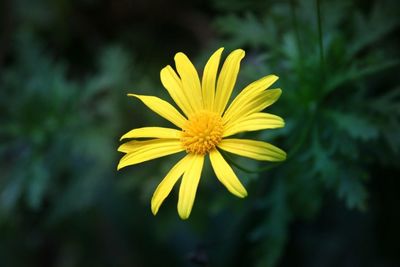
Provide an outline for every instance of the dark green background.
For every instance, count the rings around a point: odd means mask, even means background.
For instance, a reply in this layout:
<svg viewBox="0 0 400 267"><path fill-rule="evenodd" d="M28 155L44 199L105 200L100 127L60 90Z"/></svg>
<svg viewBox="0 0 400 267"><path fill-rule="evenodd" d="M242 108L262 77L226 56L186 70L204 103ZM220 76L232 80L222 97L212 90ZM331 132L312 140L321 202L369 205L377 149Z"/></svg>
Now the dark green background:
<svg viewBox="0 0 400 267"><path fill-rule="evenodd" d="M375 266L392 267L400 265L399 165L400 143L400 37L400 1L293 0L279 1L210 0L206 1L50 0L2 0L0 7L0 266L62 267L85 266L329 266ZM181 222L176 211L177 190L171 194L155 218L150 212L150 199L155 188L180 155L163 158L117 171L119 137L130 129L145 126L170 126L167 122L149 110L137 100L126 97L126 92L154 95L170 100L159 80L159 71L168 64L173 65L173 55L181 51L186 53L200 72L209 56L223 45L225 57L232 49L243 48L246 52L234 94L247 84L272 72L280 77L275 86L284 89L281 99L266 111L285 118L286 128L238 135L270 142L284 149L289 158L280 165L231 157L231 162L259 172L249 172L234 168L250 193L246 199L237 199L217 181L208 163L204 169L191 217Z"/></svg>

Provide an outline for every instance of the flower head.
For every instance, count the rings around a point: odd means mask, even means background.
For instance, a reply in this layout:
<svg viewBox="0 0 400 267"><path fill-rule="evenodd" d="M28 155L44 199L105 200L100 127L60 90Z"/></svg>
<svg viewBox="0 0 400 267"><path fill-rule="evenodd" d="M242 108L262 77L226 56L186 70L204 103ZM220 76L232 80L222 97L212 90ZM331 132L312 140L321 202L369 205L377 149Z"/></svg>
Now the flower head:
<svg viewBox="0 0 400 267"><path fill-rule="evenodd" d="M185 54L177 53L174 58L177 72L170 66L163 68L160 73L162 83L182 113L169 103L155 96L128 94L139 99L147 106L156 113L173 123L178 129L158 127L147 127L134 129L123 135L121 139L134 139L121 145L118 150L125 153L118 165L118 169L168 155L180 152L186 153L172 168L158 186L153 195L151 202L151 207L153 214L157 213L162 203L169 194L177 181L182 177L179 191L178 212L182 219L187 219L191 213L205 158L207 154L217 178L231 193L239 197L247 196L246 190L232 169L221 154L221 150L257 160L268 161L283 161L286 157L286 152L266 142L246 139L236 139L229 136L242 132L284 127L283 118L261 111L275 102L281 94L281 89L266 89L279 78L274 75L268 75L250 84L241 91L232 102L228 105L240 67L240 63L245 54L244 50L238 49L232 52L226 59L218 76L218 68L223 48L219 48L209 59L204 69L201 83L195 68ZM140 141L136 139L147 138Z"/></svg>

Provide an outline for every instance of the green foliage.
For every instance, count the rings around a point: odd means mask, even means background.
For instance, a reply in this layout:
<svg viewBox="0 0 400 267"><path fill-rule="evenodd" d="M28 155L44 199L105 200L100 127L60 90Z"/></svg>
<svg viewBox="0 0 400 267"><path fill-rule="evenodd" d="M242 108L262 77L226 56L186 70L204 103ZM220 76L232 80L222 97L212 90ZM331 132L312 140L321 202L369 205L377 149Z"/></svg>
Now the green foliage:
<svg viewBox="0 0 400 267"><path fill-rule="evenodd" d="M276 73L280 77L279 86L284 89L282 99L274 108L277 114L283 115L287 122L287 129L279 132L278 139L288 151L288 159L283 165L276 168L273 176L280 181L280 191L273 187L265 198L266 203L274 201L274 206L264 206L265 218L259 225L257 232L274 233L257 240L262 249L256 257L259 266L275 266L287 239L287 226L292 217L300 216L309 216L317 212L321 205L323 190L333 191L349 208L366 209L368 196L364 183L369 177L367 169L369 163L378 161L395 164L400 144L398 139L399 121L400 100L394 83L379 84L376 77L388 77L394 68L399 69L398 52L382 42L399 24L398 17L393 14L389 5L376 4L366 16L357 10L353 16L354 10L345 2L322 2L322 37L318 33L317 6L315 1L288 2L272 4L263 16L256 17L250 13L244 15L230 14L217 20L217 27L225 37L225 41L234 46L249 47L251 51L259 51L247 62L244 81L254 79L259 69ZM285 194L280 196L284 205L276 203L276 195L283 190ZM322 38L323 50L318 48L319 38ZM381 49L369 49L379 43ZM343 25L352 25L343 30ZM279 206L279 214L275 213Z"/></svg>
<svg viewBox="0 0 400 267"><path fill-rule="evenodd" d="M120 1L104 6L94 1L35 1L20 0L11 2L18 25L10 35L12 45L6 55L0 75L0 266L195 266L277 266L282 260L282 255L292 238L293 222L310 222L334 200L350 210L366 212L371 208L369 186L376 173L382 171L382 179L390 176L386 170L397 169L400 149L400 106L398 33L400 22L397 12L399 4L395 1L375 2L374 6L358 1L303 1L215 0L208 2L194 1L183 7L184 15L155 18L159 7L150 10L141 5L132 7ZM178 51L199 51L196 65L200 68L213 50L202 43L186 48L189 37L185 33L192 30L216 47L225 46L225 54L239 47L246 50L246 57L242 64L235 93L249 83L273 72L281 78L275 86L283 89L281 99L267 111L285 118L286 128L243 134L244 137L268 141L288 151L288 159L280 164L259 162L227 155L237 174L248 190L249 196L243 200L230 195L214 176L210 166L206 162L192 215L188 221L181 222L176 214L177 188L170 194L156 218L151 215L149 202L156 186L182 154L164 158L117 171L119 137L131 128L169 124L148 110L140 101L126 97L126 93L141 93L169 99L158 78L161 67L173 63L172 55ZM202 17L197 8L200 2L207 7L207 16ZM195 22L214 27L215 36L199 26ZM141 21L147 11L152 17L146 22ZM170 3L175 15L182 11ZM178 29L171 29L164 31L165 23ZM319 5L321 22L317 23Z"/></svg>
<svg viewBox="0 0 400 267"><path fill-rule="evenodd" d="M37 40L28 33L18 35L16 42L16 60L14 66L3 73L0 109L2 110L1 129L2 144L0 154L2 161L1 167L4 177L1 188L1 213L4 219L17 208L18 202L34 210L42 209L45 201L51 201L54 211L69 212L65 207L61 209L56 205L63 205L73 209L91 204L95 197L96 188L103 183L104 173L111 173L114 167L109 157L115 153L101 153L105 151L115 151L115 138L117 127L113 118L118 117L116 106L119 100L113 90L129 83L129 63L125 51L115 47L105 50L101 58L98 71L84 82L68 81L65 64L53 62ZM77 194L83 196L80 202L73 201ZM68 180L64 177L75 177ZM106 125L103 121L110 121Z"/></svg>

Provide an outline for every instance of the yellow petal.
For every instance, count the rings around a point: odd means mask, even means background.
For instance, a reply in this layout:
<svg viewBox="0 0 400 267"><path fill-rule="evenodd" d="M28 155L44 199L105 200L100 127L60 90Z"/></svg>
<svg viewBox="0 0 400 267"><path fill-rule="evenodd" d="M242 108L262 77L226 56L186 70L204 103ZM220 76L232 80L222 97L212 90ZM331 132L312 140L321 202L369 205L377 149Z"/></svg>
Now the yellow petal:
<svg viewBox="0 0 400 267"><path fill-rule="evenodd" d="M230 97L234 87L236 81L240 66L240 62L245 55L244 51L240 49L237 49L230 54L225 61L222 68L217 82L217 86L215 99L214 104L214 109L217 113L222 114Z"/></svg>
<svg viewBox="0 0 400 267"><path fill-rule="evenodd" d="M242 118L254 113L260 112L277 101L280 96L282 92L281 89L268 89L250 98L250 97L243 103L230 113L230 116L224 116L223 121L224 125L231 124L236 124L238 120L241 120Z"/></svg>
<svg viewBox="0 0 400 267"><path fill-rule="evenodd" d="M121 140L128 138L158 138L175 139L179 139L181 135L181 131L175 129L160 127L142 127L144 128L140 128L134 129L123 135L120 139Z"/></svg>
<svg viewBox="0 0 400 267"><path fill-rule="evenodd" d="M188 156L186 156L180 160L168 173L164 179L161 182L156 189L153 195L151 202L151 209L153 214L156 215L159 209L159 208L167 196L168 196L175 184L182 175L187 168L188 158Z"/></svg>
<svg viewBox="0 0 400 267"><path fill-rule="evenodd" d="M179 107L187 117L194 113L194 109L190 106L190 95L186 95L183 89L181 80L171 66L167 66L161 70L160 75L161 81L163 85L166 89L174 101Z"/></svg>
<svg viewBox="0 0 400 267"><path fill-rule="evenodd" d="M254 131L266 129L271 129L283 127L285 126L284 120L280 117L272 114L266 113L254 113L244 117L243 117L234 123L229 123L225 126L224 131L223 138L237 133L249 131Z"/></svg>
<svg viewBox="0 0 400 267"><path fill-rule="evenodd" d="M224 139L219 143L218 147L228 152L236 154L242 156L258 160L267 161L282 161L286 159L286 153L279 148L273 145L266 142L244 139Z"/></svg>
<svg viewBox="0 0 400 267"><path fill-rule="evenodd" d="M209 157L210 155L210 160L215 173L219 181L233 194L237 196L242 198L247 196L247 191L237 177L232 169L222 156L218 150L214 149L214 150L210 152Z"/></svg>
<svg viewBox="0 0 400 267"><path fill-rule="evenodd" d="M263 91L273 84L278 78L277 76L273 75L268 75L250 84L244 88L232 102L226 111L224 115L224 119L229 119L231 115L231 113L238 109L238 108L242 106L250 100L257 96Z"/></svg>
<svg viewBox="0 0 400 267"><path fill-rule="evenodd" d="M152 144L156 142L156 140L152 139L154 140L139 141L135 140L124 143L118 147L118 151L121 152L126 153L130 153L135 151L142 146Z"/></svg>
<svg viewBox="0 0 400 267"><path fill-rule="evenodd" d="M174 56L176 67L182 82L183 90L185 91L185 95L188 96L188 100L192 108L197 111L203 109L203 105L200 82L198 74L195 68L191 62L185 54L179 52Z"/></svg>
<svg viewBox="0 0 400 267"><path fill-rule="evenodd" d="M187 168L183 176L179 192L178 209L178 213L181 219L187 219L191 212L195 197L202 170L204 159L204 155L189 154Z"/></svg>
<svg viewBox="0 0 400 267"><path fill-rule="evenodd" d="M218 70L221 54L224 48L220 48L211 56L206 65L204 69L202 80L202 93L204 105L204 109L211 110L213 106L215 94L216 78Z"/></svg>
<svg viewBox="0 0 400 267"><path fill-rule="evenodd" d="M121 159L119 163L117 168L118 170L129 165L132 165L157 158L176 153L183 151L184 149L181 144L180 140L160 139L156 139L154 140L142 141L141 144L137 144L136 147L134 142L133 144L134 148L124 156Z"/></svg>
<svg viewBox="0 0 400 267"><path fill-rule="evenodd" d="M168 120L180 128L183 128L184 125L186 120L172 105L165 101L157 97L151 96L140 95L132 94L128 94L128 96L132 96L137 98L139 99L147 106L156 113Z"/></svg>

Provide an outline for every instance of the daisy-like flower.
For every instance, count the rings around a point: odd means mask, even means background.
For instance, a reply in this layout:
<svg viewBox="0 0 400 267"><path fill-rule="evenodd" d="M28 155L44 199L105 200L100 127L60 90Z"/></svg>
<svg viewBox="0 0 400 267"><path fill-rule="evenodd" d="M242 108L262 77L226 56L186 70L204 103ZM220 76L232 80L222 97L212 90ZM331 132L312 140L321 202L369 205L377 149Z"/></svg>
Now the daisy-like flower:
<svg viewBox="0 0 400 267"><path fill-rule="evenodd" d="M185 152L185 154L168 173L155 190L151 202L151 208L154 215L158 212L159 208L178 180L182 177L179 191L178 210L179 216L183 219L187 219L191 213L205 158L207 154L217 178L232 194L242 198L248 193L230 166L221 154L220 150L257 160L266 161L281 161L286 159L286 152L266 142L246 139L230 138L236 134L242 132L283 127L284 123L283 118L261 111L275 102L281 94L281 89L266 89L279 78L274 75L268 75L250 84L241 91L231 103L227 105L231 96L245 51L238 49L233 51L226 59L217 78L220 59L224 48L220 48L210 57L204 69L201 83L194 66L184 53L177 53L174 58L177 72L170 66L163 68L160 74L162 83L182 113L169 103L155 96L128 94L139 99L149 108L175 125L178 129L159 127L146 127L134 129L123 135L121 139L135 139L146 138L147 140L132 140L121 145L117 151L126 153L121 159L118 165L118 169L175 153Z"/></svg>

